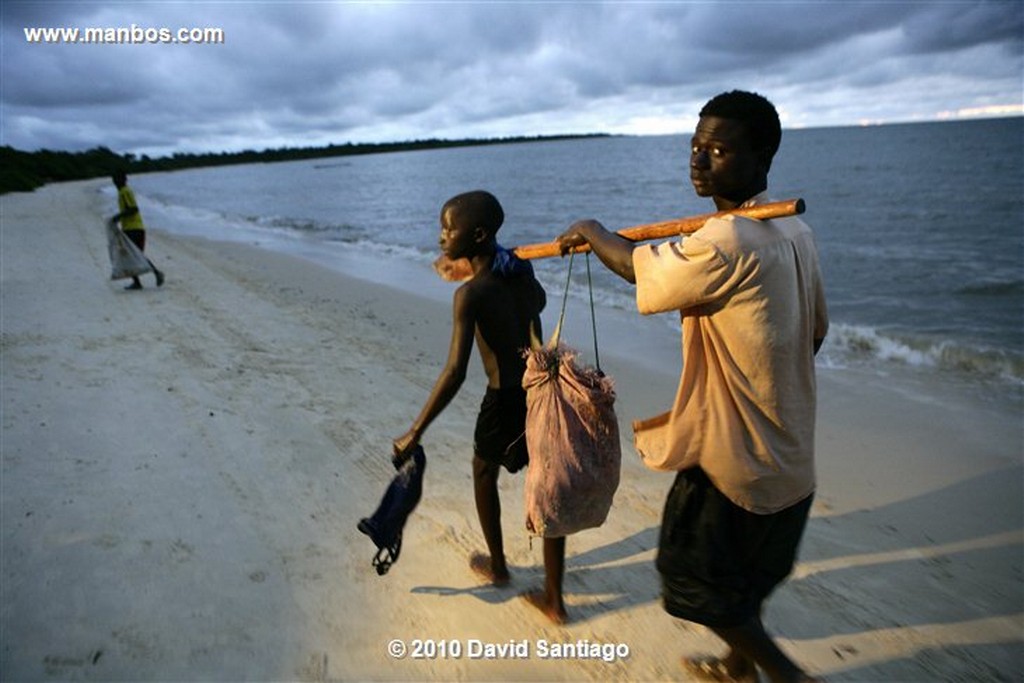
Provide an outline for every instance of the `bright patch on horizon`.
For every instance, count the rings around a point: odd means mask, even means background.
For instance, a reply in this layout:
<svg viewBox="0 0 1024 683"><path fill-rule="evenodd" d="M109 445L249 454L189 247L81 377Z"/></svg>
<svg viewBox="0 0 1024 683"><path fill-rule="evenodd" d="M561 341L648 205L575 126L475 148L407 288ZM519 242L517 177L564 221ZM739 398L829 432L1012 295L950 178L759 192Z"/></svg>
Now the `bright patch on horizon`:
<svg viewBox="0 0 1024 683"><path fill-rule="evenodd" d="M935 117L942 120L951 119L1024 115L1024 104L1003 104L978 107L963 108L956 110L950 110L939 112Z"/></svg>
<svg viewBox="0 0 1024 683"><path fill-rule="evenodd" d="M959 120L977 118L993 118L1017 116L1024 116L1024 104L1005 104L1001 105L994 105L962 108L955 110L943 110L933 115L931 119L943 121ZM865 127L902 122L896 119L870 119L865 118L857 120L857 125ZM903 122L920 122L930 120L927 115L920 114L902 121Z"/></svg>

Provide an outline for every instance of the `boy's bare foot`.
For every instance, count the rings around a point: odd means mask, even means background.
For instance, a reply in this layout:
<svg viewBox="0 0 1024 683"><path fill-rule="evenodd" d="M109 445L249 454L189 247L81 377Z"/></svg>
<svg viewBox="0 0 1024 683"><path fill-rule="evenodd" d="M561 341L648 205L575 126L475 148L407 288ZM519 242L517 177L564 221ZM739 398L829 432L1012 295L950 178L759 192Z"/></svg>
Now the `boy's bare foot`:
<svg viewBox="0 0 1024 683"><path fill-rule="evenodd" d="M480 553L473 553L470 558L470 568L479 576L489 583L497 587L505 587L510 581L510 574L506 571L498 573L493 572L491 558Z"/></svg>
<svg viewBox="0 0 1024 683"><path fill-rule="evenodd" d="M545 616L557 625L564 625L568 623L568 616L566 611L563 607L559 609L549 604L546 598L546 593L542 590L526 592L520 595L522 599L537 609Z"/></svg>
<svg viewBox="0 0 1024 683"><path fill-rule="evenodd" d="M759 683L760 679L756 667L749 663L733 663L718 657L702 656L704 657L683 658L682 663L684 669L697 680L727 683Z"/></svg>

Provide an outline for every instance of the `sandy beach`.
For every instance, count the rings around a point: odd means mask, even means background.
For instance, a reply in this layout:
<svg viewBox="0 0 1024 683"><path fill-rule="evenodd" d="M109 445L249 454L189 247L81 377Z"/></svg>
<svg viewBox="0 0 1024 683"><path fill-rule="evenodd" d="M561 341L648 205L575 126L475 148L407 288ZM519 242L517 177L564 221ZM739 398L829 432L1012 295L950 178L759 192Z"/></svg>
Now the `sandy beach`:
<svg viewBox="0 0 1024 683"><path fill-rule="evenodd" d="M602 320L602 366L616 381L623 445L622 480L606 524L569 538L565 589L571 624L554 627L517 596L542 581L541 542L531 543L523 525L522 474L502 477L503 521L513 581L506 589L481 586L466 562L483 544L471 497L471 431L485 381L476 361L461 393L423 439L428 461L422 501L406 528L402 555L389 574L379 578L370 564L375 548L355 524L373 511L392 476L390 443L415 417L447 355L450 307L254 247L173 236L153 226L146 251L168 276L162 289L146 274L143 292L126 292L110 273L102 220L112 209L98 179L0 197L0 302L2 419L0 680L140 681L477 681L686 681L679 658L721 649L707 629L673 619L661 610L654 558L661 507L673 477L645 470L632 449L629 422L668 408L678 376L678 346L636 350L645 323L636 318ZM1020 681L1024 675L1024 485L1021 407L946 382L827 369L819 372L818 491L796 572L768 603L765 623L797 661L830 681Z"/></svg>

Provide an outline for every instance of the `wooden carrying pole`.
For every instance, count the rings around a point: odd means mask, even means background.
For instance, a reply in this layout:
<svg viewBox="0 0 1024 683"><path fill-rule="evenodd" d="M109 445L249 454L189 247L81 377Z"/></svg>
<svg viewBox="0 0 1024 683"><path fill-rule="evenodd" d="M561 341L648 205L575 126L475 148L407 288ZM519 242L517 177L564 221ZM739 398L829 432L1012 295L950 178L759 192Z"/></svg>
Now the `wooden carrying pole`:
<svg viewBox="0 0 1024 683"><path fill-rule="evenodd" d="M692 216L673 220L635 226L617 231L618 235L635 242L657 239L661 239L696 232L708 219L730 215L737 215L760 220L765 220L801 214L805 211L805 202L799 198L744 208ZM513 249L514 254L522 259L533 259L551 257L560 255L558 242L526 244ZM573 253L583 253L590 250L590 246L585 244L573 249Z"/></svg>

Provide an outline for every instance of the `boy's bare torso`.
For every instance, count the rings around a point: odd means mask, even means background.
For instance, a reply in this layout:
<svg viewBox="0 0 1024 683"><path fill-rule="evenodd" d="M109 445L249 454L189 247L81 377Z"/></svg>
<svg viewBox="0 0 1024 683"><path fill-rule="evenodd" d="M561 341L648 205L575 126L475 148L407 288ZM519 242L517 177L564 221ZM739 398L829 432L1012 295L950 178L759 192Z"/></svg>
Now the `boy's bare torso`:
<svg viewBox="0 0 1024 683"><path fill-rule="evenodd" d="M485 270L463 285L469 298L475 326L475 336L490 388L501 388L520 385L525 366L524 349L529 349L531 342L531 330L537 339L541 338L540 313L545 303L543 290L533 276L503 277Z"/></svg>

